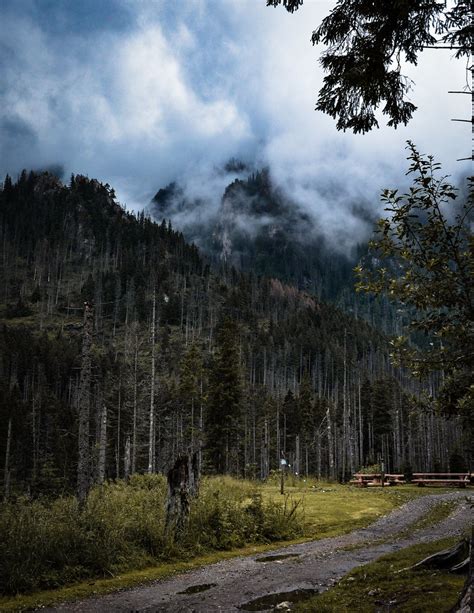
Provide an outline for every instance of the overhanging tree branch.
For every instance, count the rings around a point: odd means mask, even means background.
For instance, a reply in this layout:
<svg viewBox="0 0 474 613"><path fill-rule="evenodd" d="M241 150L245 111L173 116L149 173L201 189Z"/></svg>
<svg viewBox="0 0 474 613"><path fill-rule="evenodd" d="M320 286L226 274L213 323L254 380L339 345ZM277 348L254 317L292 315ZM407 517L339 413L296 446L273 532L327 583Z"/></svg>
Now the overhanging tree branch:
<svg viewBox="0 0 474 613"><path fill-rule="evenodd" d="M471 2L467 0L458 0L452 9L448 9L437 0L393 0L389 2L375 2L371 0L338 0L337 4L314 31L311 38L313 44L324 44L327 48L322 54L320 62L326 74L317 101L316 110L321 110L337 120L337 129L365 133L380 125L375 113L381 106L382 114L389 116L387 125L394 127L408 123L417 107L407 98L413 82L401 73L401 58L412 65L417 65L419 53L426 49L443 49L454 50L456 58L471 55L474 33ZM302 6L303 0L267 0L267 6L282 6L292 14Z"/></svg>

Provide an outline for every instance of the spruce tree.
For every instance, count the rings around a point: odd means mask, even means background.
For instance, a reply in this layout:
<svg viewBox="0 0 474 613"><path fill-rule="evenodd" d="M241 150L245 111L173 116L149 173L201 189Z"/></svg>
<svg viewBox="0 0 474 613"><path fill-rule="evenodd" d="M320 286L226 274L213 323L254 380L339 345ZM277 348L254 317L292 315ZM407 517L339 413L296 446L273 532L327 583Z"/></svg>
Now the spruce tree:
<svg viewBox="0 0 474 613"><path fill-rule="evenodd" d="M236 322L230 319L225 319L219 327L217 334L217 346L210 370L209 383L209 394L207 418L207 444L208 458L212 469L218 473L236 473L238 465L239 441L241 425L241 417L243 401L243 393L238 340L238 328Z"/></svg>

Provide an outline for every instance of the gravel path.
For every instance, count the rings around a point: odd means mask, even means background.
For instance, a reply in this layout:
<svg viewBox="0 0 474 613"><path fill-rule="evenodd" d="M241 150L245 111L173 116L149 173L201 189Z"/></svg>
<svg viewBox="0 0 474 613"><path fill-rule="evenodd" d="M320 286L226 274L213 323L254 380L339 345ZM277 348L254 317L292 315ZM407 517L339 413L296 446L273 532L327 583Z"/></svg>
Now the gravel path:
<svg viewBox="0 0 474 613"><path fill-rule="evenodd" d="M366 528L338 537L302 543L254 556L236 558L133 589L73 603L66 603L48 611L93 612L115 611L142 612L237 612L240 606L264 595L292 591L298 589L312 589L321 592L329 588L354 567L370 562L382 555L414 544L461 534L472 522L473 516L466 503L466 493L462 492L423 496L409 502ZM438 502L458 499L459 503L448 518L435 525L400 538L396 536L424 515ZM292 554L291 558L263 562L257 562L258 558ZM211 588L195 593L183 593L186 589L211 584ZM343 549L364 544L362 548Z"/></svg>

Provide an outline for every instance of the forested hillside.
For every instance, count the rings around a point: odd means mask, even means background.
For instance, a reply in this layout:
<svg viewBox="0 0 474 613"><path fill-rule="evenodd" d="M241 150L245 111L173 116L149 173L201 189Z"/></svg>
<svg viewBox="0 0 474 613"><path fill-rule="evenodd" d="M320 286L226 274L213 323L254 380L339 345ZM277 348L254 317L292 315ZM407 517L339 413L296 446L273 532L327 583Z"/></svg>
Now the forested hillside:
<svg viewBox="0 0 474 613"><path fill-rule="evenodd" d="M92 482L167 469L180 452L199 449L204 471L265 478L284 454L295 472L343 479L363 465L377 463L383 456L387 470L456 469L462 461L461 429L457 421L415 411L407 394L418 391L415 382L389 364L389 341L368 324L320 300L313 292L301 290L272 277L275 270L254 266L263 276L240 272L228 263L215 272L203 256L167 223L155 223L144 215L131 215L117 203L112 187L76 174L66 186L49 173L22 173L15 184L7 177L0 192L1 251L0 406L0 467L5 496L17 492L63 492L75 488L79 461ZM228 197L241 187L230 187Z"/></svg>
<svg viewBox="0 0 474 613"><path fill-rule="evenodd" d="M268 168L252 171L243 163L234 159L226 165L224 175L229 182L222 193L216 192L211 196L220 203L215 210L204 198L193 197L191 189L185 189L176 182L158 190L148 207L152 216L158 222L169 218L183 233L187 240L195 242L215 266L230 265L241 271L278 279L316 296L323 301L330 302L350 313L364 318L372 325L391 334L399 332L401 322L397 310L389 301L382 299L375 301L368 295L354 292L354 268L360 259L368 253L367 240L373 230L375 219L366 204L348 196L346 206L351 219L356 219L357 232L349 232L344 222L339 223L339 237L328 236L324 229L323 219L293 200L277 185ZM320 188L323 194L312 203L319 211L333 207L341 195L336 192L335 186L324 186L323 179ZM211 189L218 190L213 184Z"/></svg>

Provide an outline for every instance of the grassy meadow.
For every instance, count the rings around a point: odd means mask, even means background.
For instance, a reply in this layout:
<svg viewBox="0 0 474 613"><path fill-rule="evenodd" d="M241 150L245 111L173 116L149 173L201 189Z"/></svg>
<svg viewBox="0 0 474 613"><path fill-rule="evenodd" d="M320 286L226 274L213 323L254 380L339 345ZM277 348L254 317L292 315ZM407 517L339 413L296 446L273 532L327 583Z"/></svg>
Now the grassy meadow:
<svg viewBox="0 0 474 613"><path fill-rule="evenodd" d="M290 475L285 484L285 492L291 499L300 501L304 533L305 537L317 539L334 536L346 533L367 525L388 512L415 497L434 492L429 488L420 488L409 485L380 488L361 488L329 482L319 482L313 479L301 480L294 479ZM270 479L262 488L264 498L277 501L281 498L279 481ZM439 492L440 488L435 489Z"/></svg>

